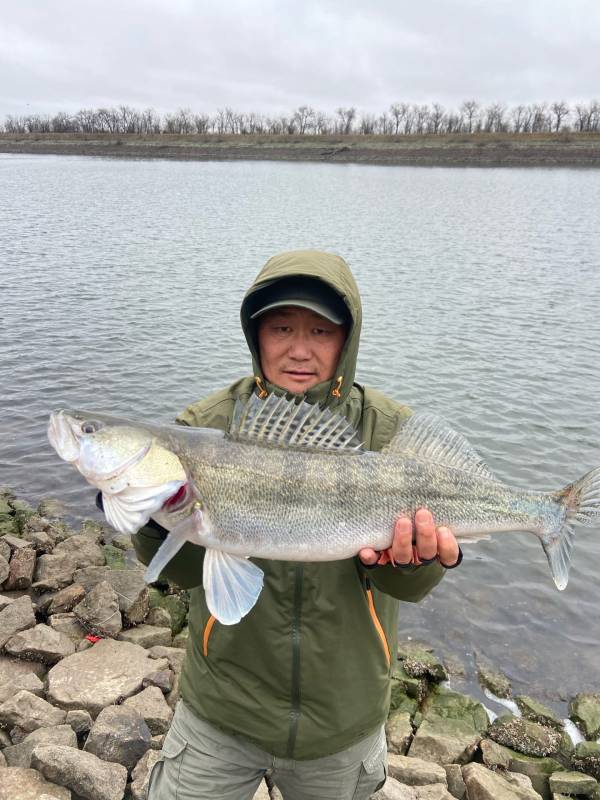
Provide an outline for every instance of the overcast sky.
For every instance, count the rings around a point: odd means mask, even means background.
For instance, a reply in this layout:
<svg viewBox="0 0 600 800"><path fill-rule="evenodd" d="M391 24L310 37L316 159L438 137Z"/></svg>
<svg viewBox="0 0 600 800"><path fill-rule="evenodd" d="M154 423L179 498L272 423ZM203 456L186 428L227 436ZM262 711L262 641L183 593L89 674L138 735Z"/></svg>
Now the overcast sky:
<svg viewBox="0 0 600 800"><path fill-rule="evenodd" d="M209 112L228 105L238 111L287 112L304 103L331 113L339 106L355 106L362 111L382 112L393 102L439 102L452 109L468 98L511 105L546 100L588 101L600 97L600 0L319 0L222 0L216 3L191 0L0 0L0 116L124 104L166 112L183 107Z"/></svg>

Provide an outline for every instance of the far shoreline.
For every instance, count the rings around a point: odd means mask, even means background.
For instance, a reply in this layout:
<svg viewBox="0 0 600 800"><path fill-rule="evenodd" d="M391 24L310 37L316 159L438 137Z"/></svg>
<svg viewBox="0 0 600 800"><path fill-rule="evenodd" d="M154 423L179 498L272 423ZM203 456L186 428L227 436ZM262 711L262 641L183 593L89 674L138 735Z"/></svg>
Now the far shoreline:
<svg viewBox="0 0 600 800"><path fill-rule="evenodd" d="M142 136L137 134L96 134L50 133L14 134L0 133L0 153L92 156L118 158L150 158L203 161L275 161L374 165L379 166L522 167L600 167L600 132L590 133L561 132L552 134L477 133L473 134L405 136L333 135L316 136L310 135L189 135L163 134Z"/></svg>

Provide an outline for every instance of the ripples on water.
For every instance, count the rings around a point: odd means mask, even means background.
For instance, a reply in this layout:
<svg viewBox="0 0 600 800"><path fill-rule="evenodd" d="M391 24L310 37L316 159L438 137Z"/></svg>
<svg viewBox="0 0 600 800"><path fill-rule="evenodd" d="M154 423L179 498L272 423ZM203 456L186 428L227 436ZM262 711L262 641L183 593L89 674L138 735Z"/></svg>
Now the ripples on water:
<svg viewBox="0 0 600 800"><path fill-rule="evenodd" d="M350 263L362 290L365 318L358 377L412 406L442 414L464 432L502 479L530 488L556 489L600 463L600 237L597 224L600 184L596 170L393 168L306 164L133 161L43 156L0 156L0 480L34 503L45 493L67 500L72 517L93 516L93 490L51 452L44 435L48 411L61 406L83 406L167 421L190 402L246 373L250 365L236 315L244 291L266 258L285 249L313 247L341 253ZM432 642L442 654L458 656L472 679L474 651L479 651L507 672L515 687L556 705L575 691L598 689L600 621L600 531L582 531L575 545L570 585L561 595L555 590L541 547L532 536L508 534L468 548L462 568L449 574L433 594L418 606L403 605L400 634Z"/></svg>

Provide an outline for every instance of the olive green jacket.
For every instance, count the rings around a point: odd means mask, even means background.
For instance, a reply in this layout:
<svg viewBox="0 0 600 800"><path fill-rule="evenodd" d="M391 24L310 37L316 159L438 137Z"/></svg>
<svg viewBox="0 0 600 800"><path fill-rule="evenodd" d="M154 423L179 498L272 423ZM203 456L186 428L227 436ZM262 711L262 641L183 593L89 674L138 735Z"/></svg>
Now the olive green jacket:
<svg viewBox="0 0 600 800"><path fill-rule="evenodd" d="M367 570L357 558L333 562L306 563L253 559L265 573L264 587L255 607L235 626L222 626L209 613L201 584L204 549L187 543L162 574L183 588L190 588L189 641L180 684L182 699L201 717L229 733L241 734L275 756L301 760L316 758L343 750L375 730L386 718L389 706L390 678L397 646L398 599L417 603L443 577L444 569L436 563L399 571L388 565ZM242 323L253 358L254 376L243 379L186 409L177 419L180 424L229 430L235 401L259 391L259 396L283 391L265 381L260 368L253 325L250 320L253 293L266 282L289 275L312 275L328 283L345 299L352 321L335 378L308 391L306 400L325 404L347 417L358 430L365 447L378 451L391 439L400 421L412 412L377 391L353 382L361 323L360 295L351 274L342 258L309 250L279 255L269 261L245 297L242 307ZM147 565L161 542L161 533L146 526L133 539L139 559Z"/></svg>

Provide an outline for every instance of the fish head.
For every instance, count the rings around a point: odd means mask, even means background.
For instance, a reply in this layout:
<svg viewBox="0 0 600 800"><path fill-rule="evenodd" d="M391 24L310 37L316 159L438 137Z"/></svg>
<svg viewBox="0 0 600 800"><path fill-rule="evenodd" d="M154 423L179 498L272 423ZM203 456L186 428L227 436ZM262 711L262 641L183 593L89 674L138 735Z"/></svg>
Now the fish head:
<svg viewBox="0 0 600 800"><path fill-rule="evenodd" d="M91 412L60 410L51 415L48 427L48 438L59 456L76 467L89 483L102 491L104 512L109 522L122 533L133 533L148 521L151 515L161 509L171 498L176 497L176 510L191 501L191 493L184 491L188 484L185 470L177 455L157 439L150 430L129 421Z"/></svg>

